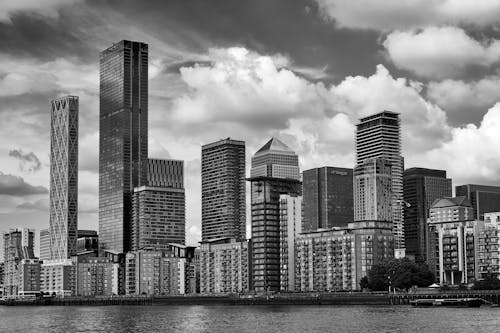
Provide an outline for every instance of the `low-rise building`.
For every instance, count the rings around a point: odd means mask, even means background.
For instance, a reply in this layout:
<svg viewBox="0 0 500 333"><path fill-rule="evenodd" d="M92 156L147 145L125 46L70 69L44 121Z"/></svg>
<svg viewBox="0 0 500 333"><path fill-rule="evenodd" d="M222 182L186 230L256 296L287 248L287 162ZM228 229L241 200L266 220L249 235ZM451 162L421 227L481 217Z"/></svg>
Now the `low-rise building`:
<svg viewBox="0 0 500 333"><path fill-rule="evenodd" d="M75 295L76 291L76 265L71 259L59 259L57 260L47 260L42 263L41 268L40 289L42 293L62 297Z"/></svg>
<svg viewBox="0 0 500 333"><path fill-rule="evenodd" d="M484 221L479 222L476 228L476 233L477 245L475 246L476 252L476 279L496 278L500 280L500 212L493 212L491 213L484 213Z"/></svg>
<svg viewBox="0 0 500 333"><path fill-rule="evenodd" d="M245 292L251 290L251 241L238 241L234 238L222 238L220 239L215 239L200 243L199 260L200 293L228 293Z"/></svg>
<svg viewBox="0 0 500 333"><path fill-rule="evenodd" d="M38 259L22 259L18 266L18 296L25 297L35 297L40 294L40 284L41 264Z"/></svg>
<svg viewBox="0 0 500 333"><path fill-rule="evenodd" d="M116 288L118 277L117 271L114 266L118 264L111 262L109 258L101 257L84 257L82 258L78 257L76 280L77 284L76 291L76 296L108 296L118 294L117 288Z"/></svg>
<svg viewBox="0 0 500 333"><path fill-rule="evenodd" d="M360 290L360 281L374 265L394 256L394 239L391 223L382 221L361 221L348 223L347 228L336 228L303 233L296 239L295 254L295 291L309 292L316 291Z"/></svg>

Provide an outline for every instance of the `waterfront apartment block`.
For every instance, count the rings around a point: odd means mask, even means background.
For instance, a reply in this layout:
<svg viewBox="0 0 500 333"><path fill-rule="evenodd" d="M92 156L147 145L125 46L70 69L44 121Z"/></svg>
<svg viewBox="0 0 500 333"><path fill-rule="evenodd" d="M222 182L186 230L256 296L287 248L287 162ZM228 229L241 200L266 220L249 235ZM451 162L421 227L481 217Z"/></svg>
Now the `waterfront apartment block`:
<svg viewBox="0 0 500 333"><path fill-rule="evenodd" d="M204 294L213 293L236 293L249 291L251 282L251 241L241 241L234 238L223 238L200 243L200 247L198 255L197 266L199 270L199 277L200 293Z"/></svg>
<svg viewBox="0 0 500 333"><path fill-rule="evenodd" d="M100 53L100 83L99 170L99 244L100 250L111 250L124 253L130 250L130 229L132 217L132 199L134 188L147 185L148 135L148 44L124 40L113 45Z"/></svg>
<svg viewBox="0 0 500 333"><path fill-rule="evenodd" d="M354 221L392 221L393 217L392 202L392 165L388 160L380 158L372 158L365 160L354 169Z"/></svg>
<svg viewBox="0 0 500 333"><path fill-rule="evenodd" d="M406 255L413 257L417 263L425 263L427 259L426 256L427 234L427 222L431 206L437 198L452 197L452 180L446 177L446 171L421 168L411 168L404 171L403 176L404 221Z"/></svg>
<svg viewBox="0 0 500 333"><path fill-rule="evenodd" d="M76 263L69 259L63 259L59 260L49 260L45 261L41 264L40 285L40 291L48 295L52 295L61 297L70 296L74 296L76 292Z"/></svg>
<svg viewBox="0 0 500 333"><path fill-rule="evenodd" d="M492 186L469 184L465 184L467 185L456 186L456 196L464 196L468 198L473 208L474 219L479 220L484 220L484 213L495 212L500 211L500 186Z"/></svg>
<svg viewBox="0 0 500 333"><path fill-rule="evenodd" d="M41 262L37 259L22 259L18 266L18 286L17 295L21 297L35 297L40 294L40 286L41 266Z"/></svg>
<svg viewBox="0 0 500 333"><path fill-rule="evenodd" d="M246 192L245 169L246 164L245 157L245 142L227 138L209 144L203 145L201 154L202 228L202 241L228 237L242 240L246 239Z"/></svg>
<svg viewBox="0 0 500 333"><path fill-rule="evenodd" d="M303 171L302 175L303 179L303 231L314 231L318 229L322 229L336 227L344 227L353 220L353 169L333 167L326 166Z"/></svg>
<svg viewBox="0 0 500 333"><path fill-rule="evenodd" d="M280 195L284 194L295 195L301 195L302 186L299 172L298 157L290 148L276 138L272 139L256 152L252 159L251 177L247 180L251 181L251 212L252 246L252 289L258 292L273 291L280 291L280 281L280 212L279 207Z"/></svg>
<svg viewBox="0 0 500 333"><path fill-rule="evenodd" d="M429 233L427 258L430 269L434 271L436 276L436 280L442 284L455 284L468 283L476 278L475 259L475 228L477 224L473 215L473 209L468 199L463 196L458 197L453 197L436 199L431 207L428 222Z"/></svg>
<svg viewBox="0 0 500 333"><path fill-rule="evenodd" d="M401 134L399 114L391 111L384 111L380 113L361 118L356 127L356 166L362 165L365 160L375 158L382 158L391 163L391 198L392 221L394 226L395 244L396 249L404 248L404 232L402 203L403 195L403 179L404 161L401 152Z"/></svg>
<svg viewBox="0 0 500 333"><path fill-rule="evenodd" d="M476 241L478 245L474 248L478 250L476 257L476 278L478 279L495 278L500 279L500 212L484 213L484 221L478 221L476 231Z"/></svg>
<svg viewBox="0 0 500 333"><path fill-rule="evenodd" d="M23 228L21 229L13 229L3 234L4 256L4 291L3 293L4 297L14 297L18 295L19 279L19 272L18 267L22 260L27 259L34 259L34 233L33 229Z"/></svg>
<svg viewBox="0 0 500 333"><path fill-rule="evenodd" d="M79 104L77 96L67 96L51 101L51 127L50 160L50 189L49 220L50 254L50 260L67 259L76 254L76 245L78 222L78 122Z"/></svg>
<svg viewBox="0 0 500 333"><path fill-rule="evenodd" d="M39 250L40 252L39 259L42 260L50 260L50 236L49 229L44 229L40 230L40 246Z"/></svg>
<svg viewBox="0 0 500 333"><path fill-rule="evenodd" d="M280 219L280 291L291 292L295 291L295 240L302 231L302 196L282 194L284 195L280 195L279 203Z"/></svg>
<svg viewBox="0 0 500 333"><path fill-rule="evenodd" d="M347 227L303 233L296 239L295 291L309 292L353 290L360 290L360 280L365 276L372 266L394 256L394 239L391 222L375 221L350 222Z"/></svg>
<svg viewBox="0 0 500 333"><path fill-rule="evenodd" d="M116 264L111 262L109 258L101 257L79 257L77 261L76 270L76 295L85 297L106 296L116 295L119 293L118 288L118 280L117 269L114 268Z"/></svg>

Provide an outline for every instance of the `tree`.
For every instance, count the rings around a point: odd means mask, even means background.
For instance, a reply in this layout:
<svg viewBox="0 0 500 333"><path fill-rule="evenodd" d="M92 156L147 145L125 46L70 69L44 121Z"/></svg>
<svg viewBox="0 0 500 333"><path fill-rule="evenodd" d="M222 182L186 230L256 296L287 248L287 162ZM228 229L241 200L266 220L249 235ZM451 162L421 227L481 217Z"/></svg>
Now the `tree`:
<svg viewBox="0 0 500 333"><path fill-rule="evenodd" d="M388 290L389 286L392 288L403 289L407 290L413 286L426 287L434 282L434 274L424 265L419 265L406 258L401 259L395 259L387 260L372 266L371 270L368 271L367 278L369 288L376 291Z"/></svg>

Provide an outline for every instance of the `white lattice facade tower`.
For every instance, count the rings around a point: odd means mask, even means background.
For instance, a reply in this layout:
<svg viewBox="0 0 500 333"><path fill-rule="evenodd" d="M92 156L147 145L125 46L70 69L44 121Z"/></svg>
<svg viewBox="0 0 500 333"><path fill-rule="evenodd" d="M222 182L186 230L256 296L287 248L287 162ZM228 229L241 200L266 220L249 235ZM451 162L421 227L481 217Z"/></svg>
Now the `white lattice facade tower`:
<svg viewBox="0 0 500 333"><path fill-rule="evenodd" d="M50 238L50 259L66 259L76 254L78 199L78 115L79 105L77 96L66 96L61 98L53 100L51 104L51 153L50 176L50 224L49 228Z"/></svg>

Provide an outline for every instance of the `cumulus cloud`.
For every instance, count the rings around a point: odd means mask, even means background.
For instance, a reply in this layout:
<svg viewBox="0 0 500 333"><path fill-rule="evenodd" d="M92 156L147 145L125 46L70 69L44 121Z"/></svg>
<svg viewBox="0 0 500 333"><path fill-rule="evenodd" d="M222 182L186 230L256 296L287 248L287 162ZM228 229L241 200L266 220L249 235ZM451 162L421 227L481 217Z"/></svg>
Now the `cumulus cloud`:
<svg viewBox="0 0 500 333"><path fill-rule="evenodd" d="M489 76L476 81L455 80L449 79L437 82L434 81L427 84L427 95L430 100L449 112L449 117L456 120L461 123L472 122L476 122L478 113L483 114L498 101L500 101L500 76Z"/></svg>
<svg viewBox="0 0 500 333"><path fill-rule="evenodd" d="M500 40L491 40L480 42L467 35L462 29L455 27L430 27L422 30L404 31L396 31L389 34L383 43L389 57L398 68L408 70L422 77L435 78L451 78L461 75L469 66L489 66L496 63L500 60Z"/></svg>
<svg viewBox="0 0 500 333"><path fill-rule="evenodd" d="M10 1L0 1L0 22L10 23L11 16L17 14L24 12L27 13L34 13L51 18L58 18L58 9L62 7L78 3L83 0L45 0L41 1L35 0L20 0Z"/></svg>
<svg viewBox="0 0 500 333"><path fill-rule="evenodd" d="M19 167L21 171L34 172L40 170L42 166L42 164L38 157L36 156L34 152L26 153L25 153L20 149L14 149L9 152L9 156L15 158L19 160Z"/></svg>
<svg viewBox="0 0 500 333"><path fill-rule="evenodd" d="M28 183L26 183L22 177L6 174L0 171L0 195L23 196L28 195L43 194L48 193L47 187L39 186L34 186Z"/></svg>
<svg viewBox="0 0 500 333"><path fill-rule="evenodd" d="M500 2L493 0L477 0L473 1L453 0L416 0L404 1L382 0L375 1L371 0L316 0L322 13L326 17L334 20L336 24L342 27L357 29L370 29L384 31L418 28L434 25L447 25L466 24L484 26L500 22Z"/></svg>

